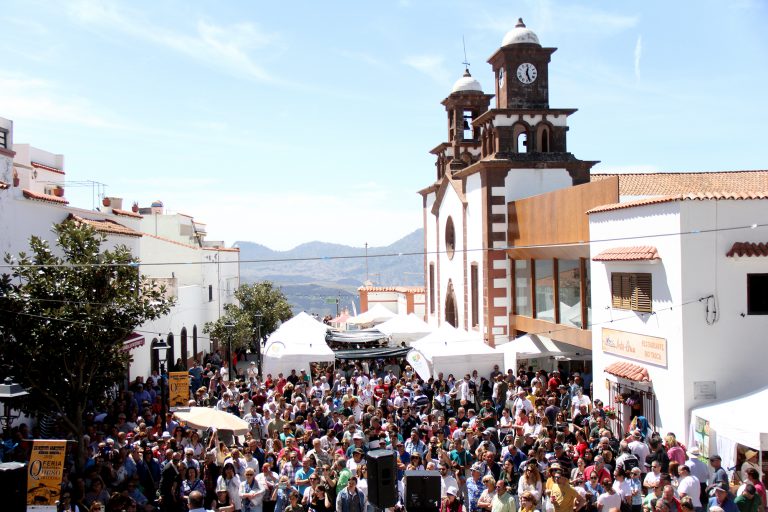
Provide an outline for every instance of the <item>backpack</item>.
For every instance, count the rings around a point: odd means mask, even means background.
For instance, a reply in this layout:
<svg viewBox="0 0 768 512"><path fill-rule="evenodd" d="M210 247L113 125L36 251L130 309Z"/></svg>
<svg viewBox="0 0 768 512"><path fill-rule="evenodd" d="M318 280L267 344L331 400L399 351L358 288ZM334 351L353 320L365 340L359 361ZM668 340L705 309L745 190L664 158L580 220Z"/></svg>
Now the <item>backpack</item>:
<svg viewBox="0 0 768 512"><path fill-rule="evenodd" d="M636 456L630 454L623 458L622 464L625 472L628 473L633 469L639 466L639 461Z"/></svg>

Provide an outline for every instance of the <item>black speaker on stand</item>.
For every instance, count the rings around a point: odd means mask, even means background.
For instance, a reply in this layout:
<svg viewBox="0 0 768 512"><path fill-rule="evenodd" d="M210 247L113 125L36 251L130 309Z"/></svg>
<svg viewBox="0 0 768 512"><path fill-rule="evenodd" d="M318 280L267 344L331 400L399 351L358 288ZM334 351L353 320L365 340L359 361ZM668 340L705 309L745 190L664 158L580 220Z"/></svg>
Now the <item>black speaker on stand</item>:
<svg viewBox="0 0 768 512"><path fill-rule="evenodd" d="M371 450L366 455L367 465L368 501L377 508L382 509L394 506L397 502L398 497L397 488L397 480L396 453L391 450Z"/></svg>
<svg viewBox="0 0 768 512"><path fill-rule="evenodd" d="M25 512L27 507L26 503L27 493L27 468L26 464L15 462L8 462L6 463L0 463L0 487L3 491L3 511L12 512Z"/></svg>
<svg viewBox="0 0 768 512"><path fill-rule="evenodd" d="M439 471L406 471L404 475L405 485L405 492L404 503L406 512L434 512L440 509L441 495L441 479Z"/></svg>

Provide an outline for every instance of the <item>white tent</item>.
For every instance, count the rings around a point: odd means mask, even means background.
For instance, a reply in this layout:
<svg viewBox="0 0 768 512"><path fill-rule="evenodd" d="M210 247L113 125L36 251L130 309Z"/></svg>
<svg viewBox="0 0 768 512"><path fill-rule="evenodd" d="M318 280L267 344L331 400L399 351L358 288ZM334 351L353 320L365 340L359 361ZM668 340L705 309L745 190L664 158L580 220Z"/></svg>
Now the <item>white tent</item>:
<svg viewBox="0 0 768 512"><path fill-rule="evenodd" d="M443 373L445 378L452 373L457 379L476 369L479 375L489 375L496 364L500 366L503 362L503 354L485 344L479 334L457 329L447 324L443 324L442 326L425 337L415 342L411 346L419 351L428 362L433 376L437 377L437 373Z"/></svg>
<svg viewBox="0 0 768 512"><path fill-rule="evenodd" d="M589 349L583 349L579 353L577 348L566 344L557 342L547 337L533 334L529 334L513 339L502 345L497 346L498 350L504 354L504 371L511 369L516 372L519 361L523 359L530 359L551 358L558 359L567 358L571 360L590 359ZM552 368L545 368L549 370Z"/></svg>
<svg viewBox="0 0 768 512"><path fill-rule="evenodd" d="M301 312L281 325L268 339L265 345L263 361L263 372L277 377L278 373L282 373L287 377L292 369L299 371L303 369L310 373L310 362L334 362L334 352L326 345L325 337L328 327L305 313Z"/></svg>
<svg viewBox="0 0 768 512"><path fill-rule="evenodd" d="M692 409L691 418L689 446L699 444L703 452L710 454L721 455L723 467L730 467L736 464L737 443L762 453L768 449L768 410L765 406L768 401L768 387L730 400L717 402Z"/></svg>
<svg viewBox="0 0 768 512"><path fill-rule="evenodd" d="M406 316L398 315L376 326L379 331L389 336L392 341L396 343L404 342L409 343L415 340L422 338L433 331L432 327L412 313Z"/></svg>
<svg viewBox="0 0 768 512"><path fill-rule="evenodd" d="M360 325L375 325L386 321L396 316L396 314L381 304L376 304L365 312L358 315L347 320L347 324Z"/></svg>

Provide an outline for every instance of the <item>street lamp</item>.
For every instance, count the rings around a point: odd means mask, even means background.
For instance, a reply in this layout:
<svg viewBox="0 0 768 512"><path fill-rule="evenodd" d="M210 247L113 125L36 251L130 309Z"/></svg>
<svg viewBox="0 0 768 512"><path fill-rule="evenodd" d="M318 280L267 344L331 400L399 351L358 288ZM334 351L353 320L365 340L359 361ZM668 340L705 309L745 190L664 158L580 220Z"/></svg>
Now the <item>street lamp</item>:
<svg viewBox="0 0 768 512"><path fill-rule="evenodd" d="M13 382L12 377L5 377L3 384L0 384L0 401L4 406L4 415L0 419L2 426L4 438L10 438L11 423L20 417L20 413L12 414L11 409L11 402L18 398L26 396L29 394L21 385Z"/></svg>
<svg viewBox="0 0 768 512"><path fill-rule="evenodd" d="M161 423L163 432L167 431L166 416L167 412L166 403L166 381L164 376L165 372L165 364L167 360L167 353L171 348L164 339L160 338L159 342L158 342L151 348L156 351L160 368L161 403Z"/></svg>
<svg viewBox="0 0 768 512"><path fill-rule="evenodd" d="M261 345L261 324L263 317L262 311L256 311L254 315L254 324L256 328L256 345L257 367L259 378L261 378L262 368Z"/></svg>
<svg viewBox="0 0 768 512"><path fill-rule="evenodd" d="M228 378L231 382L236 376L236 372L234 368L233 368L231 351L232 339L232 333L235 327L235 325L232 321L228 321L223 325L227 332L228 343L227 348L228 374Z"/></svg>

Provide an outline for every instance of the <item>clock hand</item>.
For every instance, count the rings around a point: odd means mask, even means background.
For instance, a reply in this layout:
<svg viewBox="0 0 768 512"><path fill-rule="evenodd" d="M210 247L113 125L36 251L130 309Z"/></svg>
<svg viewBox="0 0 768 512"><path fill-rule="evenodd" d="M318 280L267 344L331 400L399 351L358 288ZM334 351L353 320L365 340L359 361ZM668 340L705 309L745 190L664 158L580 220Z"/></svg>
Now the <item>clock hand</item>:
<svg viewBox="0 0 768 512"><path fill-rule="evenodd" d="M530 68L528 67L526 67L526 77L527 77L529 81L531 81L530 72Z"/></svg>

